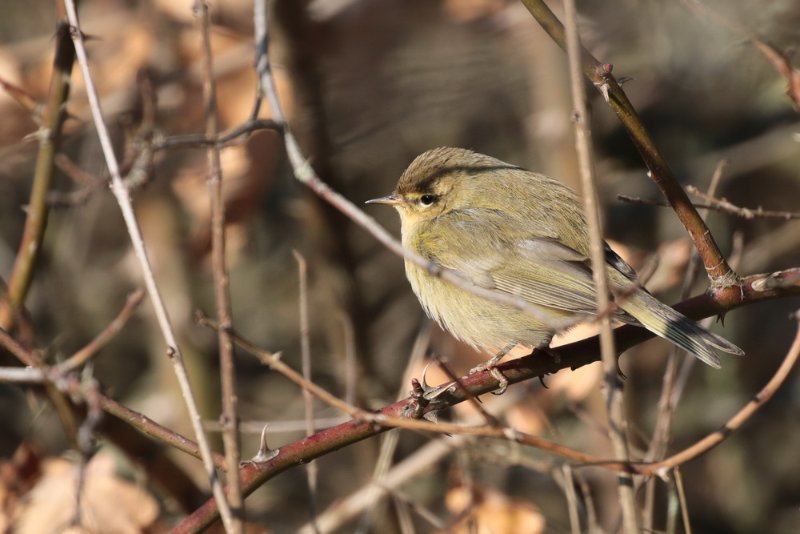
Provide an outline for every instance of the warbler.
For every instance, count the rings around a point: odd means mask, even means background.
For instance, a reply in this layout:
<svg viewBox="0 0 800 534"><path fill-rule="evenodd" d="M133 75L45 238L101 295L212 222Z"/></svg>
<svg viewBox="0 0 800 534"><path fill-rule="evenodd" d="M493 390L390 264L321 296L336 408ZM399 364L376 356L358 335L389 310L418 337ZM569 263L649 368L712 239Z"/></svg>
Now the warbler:
<svg viewBox="0 0 800 534"><path fill-rule="evenodd" d="M455 271L477 286L521 298L538 312L529 313L512 304L480 297L430 274L427 270L406 259L404 271L425 312L458 339L496 355L480 368L493 368L502 356L515 345L547 349L558 325L574 319L597 317L596 292L591 269L588 228L577 194L561 182L470 150L442 146L419 155L402 174L393 193L367 202L393 206L400 214L403 246L436 264ZM739 347L702 327L652 296L636 283L636 272L605 244L607 278L612 299L616 299L613 317L623 322L638 325L684 349L714 368L721 367L716 350L738 355L745 354Z"/></svg>

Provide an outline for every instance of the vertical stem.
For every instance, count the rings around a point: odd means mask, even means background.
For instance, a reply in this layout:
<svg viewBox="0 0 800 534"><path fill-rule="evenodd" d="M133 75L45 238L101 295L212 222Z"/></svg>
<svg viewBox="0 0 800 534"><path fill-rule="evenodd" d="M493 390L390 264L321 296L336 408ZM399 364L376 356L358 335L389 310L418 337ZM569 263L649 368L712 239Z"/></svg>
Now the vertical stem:
<svg viewBox="0 0 800 534"><path fill-rule="evenodd" d="M712 235L674 175L668 164L659 151L628 98L611 73L611 65L602 64L581 46L576 53L582 60L582 69L585 76L599 89L627 132L649 170L649 176L660 189L692 239L704 263L712 288L723 288L739 285L740 281L721 253ZM566 49L565 34L564 27L543 0L520 0L541 26L562 49Z"/></svg>
<svg viewBox="0 0 800 534"><path fill-rule="evenodd" d="M166 345L166 354L172 363L197 441L204 467L226 531L230 532L232 523L231 512L223 489L216 471L210 446L207 439L180 348L168 313L154 274L127 188L123 180L107 127L104 120L98 94L89 67L89 62L74 0L63 0L71 27L69 32L74 44L76 57L83 76L92 117L111 180L110 188L118 204L129 235L134 252L140 266L148 294L152 301L157 321Z"/></svg>
<svg viewBox="0 0 800 534"><path fill-rule="evenodd" d="M311 382L311 361L310 332L308 302L308 286L307 263L304 257L297 251L292 251L298 265L299 283L300 338L301 346L301 369L303 377L306 381ZM316 517L316 504L318 469L316 461L308 462L306 467L309 492L311 523L315 531L318 531ZM312 436L315 432L313 402L313 396L307 388L302 388L304 403L306 430L306 436Z"/></svg>
<svg viewBox="0 0 800 534"><path fill-rule="evenodd" d="M609 315L603 311L608 309L610 303L605 260L605 249L602 235L591 149L591 132L589 126L581 58L581 47L577 30L575 0L564 0L566 37L574 112L577 154L590 240L593 276L596 289L598 313L602 314L600 322L600 342L605 381L604 391L609 422L609 433L615 457L626 462L629 458L621 382L619 378L614 340ZM628 534L634 534L638 532L632 474L623 472L618 475L618 489L623 520L623 530Z"/></svg>
<svg viewBox="0 0 800 534"><path fill-rule="evenodd" d="M46 201L54 173L54 158L61 145L63 124L66 117L66 103L69 96L72 69L75 58L75 50L70 36L69 25L66 21L63 9L59 3L61 14L56 33L56 48L48 96L37 137L39 142L33 181L23 233L6 290L0 293L0 327L10 331L23 306L32 281L35 268L40 252L48 217L48 207Z"/></svg>
<svg viewBox="0 0 800 534"><path fill-rule="evenodd" d="M209 173L207 183L210 203L212 247L211 253L216 309L219 324L218 335L221 381L222 411L220 419L228 476L228 499L232 513L231 530L236 533L243 533L244 502L239 477L240 450L234 353L230 332L232 325L232 318L228 275L225 258L225 209L222 191L222 175L219 146L214 143L208 146ZM216 139L219 131L217 116L216 85L213 74L213 57L211 47L209 7L207 2L203 0L194 5L199 18L203 50L205 75L204 84L205 130L207 138Z"/></svg>
<svg viewBox="0 0 800 534"><path fill-rule="evenodd" d="M645 461L654 461L663 459L669 441L672 415L677 405L679 398L674 396L678 369L678 356L683 352L673 346L670 351L667 364L662 382L662 388L658 403L656 421L653 434L645 457ZM653 522L653 512L655 500L655 486L658 479L654 478L647 481L644 506L642 512L642 528L651 529ZM686 300L699 274L699 255L695 252L691 257L686 268L683 285L681 289L680 300ZM716 166L707 191L709 195L714 196L727 163L722 159ZM683 365L694 366L695 359L690 357ZM699 210L701 217L705 218L708 210Z"/></svg>

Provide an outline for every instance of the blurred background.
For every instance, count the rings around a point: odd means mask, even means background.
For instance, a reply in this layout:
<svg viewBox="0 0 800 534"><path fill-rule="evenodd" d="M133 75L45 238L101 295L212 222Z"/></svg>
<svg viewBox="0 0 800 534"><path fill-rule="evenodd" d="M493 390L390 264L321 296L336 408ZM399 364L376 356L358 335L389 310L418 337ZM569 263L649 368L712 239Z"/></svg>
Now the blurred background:
<svg viewBox="0 0 800 534"><path fill-rule="evenodd" d="M272 4L270 53L288 121L321 178L356 204L390 192L403 169L420 152L442 145L467 147L558 178L578 189L565 58L519 2L508 0L278 0ZM460 373L484 359L428 325L404 277L401 261L292 178L278 133L261 130L230 144L222 153L234 329L261 347L283 353L283 360L299 370L298 274L293 249L309 261L313 380L338 396L350 395L362 408L377 408L409 393L409 376L420 376L421 362L409 367L416 339L416 357L435 353ZM800 211L798 115L786 93L786 82L743 34L678 2L618 0L611 2L578 2L583 43L603 62L609 62L679 179L704 191L719 160L728 161L717 195L745 207ZM86 102L83 80L76 67L44 248L26 304L37 345L53 363L69 356L102 330L142 281L118 209L105 184L108 176ZM191 0L84 0L80 6L93 72L119 155L130 158L141 152L140 134L150 121L156 139L204 131L201 40ZM443 438L453 450L427 463L385 502L340 524L337 531L401 532L407 517L418 530L469 530L473 520L486 532L560 532L570 530L563 470L555 457L504 443ZM219 381L216 336L192 322L195 309L213 313L206 153L200 146L156 150L133 196L149 252L191 370L194 387L218 449ZM698 532L796 532L800 522L800 382L793 376L773 400L726 443L682 468L689 518ZM659 201L659 195L622 127L596 91L590 91L596 161L608 240L636 269L659 260L647 286L665 302L676 302L692 248L672 210L617 200L618 194ZM674 416L668 451L678 451L719 426L764 385L781 361L794 334L795 299L753 305L733 312L713 328L748 352L744 359L725 358L722 371L696 366L687 373L684 394ZM532 383L514 386L502 397L485 400L514 426L602 456L611 456L604 428L599 364ZM147 299L124 329L93 362L92 373L109 396L179 432L192 433ZM0 277L7 281L21 236L37 150L35 114L0 89ZM251 116L257 87L251 1L221 0L211 4L214 61L221 128L232 129ZM21 88L36 102L45 102L51 73L56 9L51 0L4 0L0 20L0 80ZM244 459L256 453L260 428L268 421L271 447L302 437L303 401L299 390L243 352L236 359ZM709 226L742 275L800 266L800 223L796 220L739 218L711 212ZM58 419L46 398L18 386L0 383L0 457L10 458L22 448L42 463L69 448ZM643 457L654 427L669 345L651 340L621 357L632 446ZM257 531L292 532L310 519L305 471L296 468L270 481L247 500L248 517ZM703 3L796 60L800 31L800 5L788 0L761 3L717 0ZM372 475L385 436L360 443L320 459L319 513L366 485ZM197 504L150 482L153 473L125 440L108 428L101 450L115 460L109 469L151 496L159 530ZM619 521L614 476L597 468L576 468L584 525L592 512L603 529L614 532ZM394 463L406 460L436 437L395 431ZM653 529L665 529L670 486L659 482L655 495ZM203 488L200 464L173 450L151 453L171 457ZM393 210L369 207L367 211L397 235L399 223ZM320 404L316 416L327 421L340 415ZM466 405L444 416L459 419L473 415ZM429 510L444 523L433 526L419 510ZM703 276L691 294L705 290ZM1 353L2 366L15 361Z"/></svg>

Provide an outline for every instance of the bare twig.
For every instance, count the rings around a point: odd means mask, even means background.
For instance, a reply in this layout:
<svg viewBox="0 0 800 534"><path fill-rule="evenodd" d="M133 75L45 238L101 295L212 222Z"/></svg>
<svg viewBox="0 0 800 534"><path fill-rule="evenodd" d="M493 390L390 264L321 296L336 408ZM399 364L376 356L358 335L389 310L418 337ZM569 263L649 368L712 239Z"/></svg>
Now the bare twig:
<svg viewBox="0 0 800 534"><path fill-rule="evenodd" d="M62 19L58 25L56 33L56 49L48 98L43 112L42 123L37 134L39 147L23 233L8 282L5 295L0 295L0 328L9 329L15 324L16 318L23 306L32 281L34 272L41 248L48 217L47 196L51 186L54 172L54 158L60 148L62 137L62 128L67 115L66 108L71 82L71 73L75 58L75 50L70 38L69 25Z"/></svg>
<svg viewBox="0 0 800 534"><path fill-rule="evenodd" d="M344 349L345 356L344 363L344 367L345 401L350 404L356 404L356 383L358 378L355 333L351 317L346 312L342 310L337 315L342 325Z"/></svg>
<svg viewBox="0 0 800 534"><path fill-rule="evenodd" d="M733 204L726 199L711 198L706 202L694 202L693 204L696 208L703 209L708 209L726 213L747 219L764 218L775 218L787 220L800 219L800 212L767 210L764 209L760 206L756 208L749 208L737 206ZM671 207L663 201L655 201L619 194L617 196L618 200L631 203L641 204L659 207ZM702 196L706 195L691 186L687 186L687 190L691 195Z"/></svg>
<svg viewBox="0 0 800 534"><path fill-rule="evenodd" d="M264 364L278 372L303 389L308 391L325 403L354 417L361 417L367 413L354 406L348 404L305 378L279 359L280 354L276 354L260 349L231 330L230 334L233 341L239 347L257 357ZM198 315L197 322L206 327L218 330L219 326L216 322L202 315Z"/></svg>
<svg viewBox="0 0 800 534"><path fill-rule="evenodd" d="M10 383L31 384L39 384L44 382L46 378L44 373L41 369L29 367L0 367L0 382Z"/></svg>
<svg viewBox="0 0 800 534"><path fill-rule="evenodd" d="M688 509L681 471L679 466L676 466L672 471L677 499L679 503L681 512L681 516L683 524L683 529L685 534L692 534L691 523L690 524Z"/></svg>
<svg viewBox="0 0 800 534"><path fill-rule="evenodd" d="M42 111L43 105L29 92L0 77L0 88L6 92L24 109L30 114L32 119L37 125L41 125L42 119Z"/></svg>
<svg viewBox="0 0 800 534"><path fill-rule="evenodd" d="M100 351L125 325L144 298L144 291L139 289L129 295L124 306L117 315L96 337L66 360L57 366L58 372L65 373L74 370L82 365Z"/></svg>
<svg viewBox="0 0 800 534"><path fill-rule="evenodd" d="M710 8L702 2L695 0L683 0L683 4L699 18L708 18L742 38L750 42L767 61L779 75L783 77L787 83L786 93L796 110L800 110L800 70L793 66L789 57L785 52L778 50L764 41L754 32L745 26L730 18Z"/></svg>
<svg viewBox="0 0 800 534"><path fill-rule="evenodd" d="M419 331L411 350L396 397L398 401L407 396L407 385L413 378L413 370L419 366L424 359L430 342L431 324L426 322L420 331ZM384 477L391 468L399 440L399 433L387 433L383 437L377 459L372 472L372 481L376 482ZM368 529L372 520L378 509L377 505L366 508L359 522L359 527L363 530ZM366 499L377 504L383 494L380 488L374 486ZM329 514L334 505L322 514Z"/></svg>
<svg viewBox="0 0 800 534"><path fill-rule="evenodd" d="M408 395L407 384L413 380L413 370L420 366L430 345L431 323L425 323L417 336L411 349L411 353L400 381L400 387L395 398L399 401ZM375 465L372 470L372 481L376 482L385 477L392 465L400 438L399 434L395 432L389 432L383 436ZM366 507L359 521L359 530L368 530L371 522L377 511L377 506ZM383 494L382 489L374 485L365 500L372 501L378 501ZM330 515L337 506L333 505L320 515L320 520L323 515ZM308 530L307 526L303 528Z"/></svg>
<svg viewBox="0 0 800 534"><path fill-rule="evenodd" d="M666 449L669 439L672 416L679 400L683 387L676 387L676 376L680 351L677 347L673 347L670 352L662 383L662 387L657 407L657 414L655 428L645 458L646 462L662 458ZM681 299L687 298L699 274L699 256L693 252L685 271L683 285L681 291ZM643 513L643 528L652 529L653 509L656 479L651 479L647 483ZM727 163L724 159L719 161L716 165L709 184L708 191L711 195L715 194ZM681 374L687 377L690 370L694 365L695 358L684 359ZM705 210L700 216L706 216Z"/></svg>
<svg viewBox="0 0 800 534"><path fill-rule="evenodd" d="M691 237L702 259L713 288L718 289L738 285L739 281L737 275L731 270L709 230L691 203L686 193L676 179L666 161L661 154L626 95L612 74L612 64L602 64L584 49L580 49L583 73L600 91L627 131L649 170L649 175L661 190ZM543 0L522 0L523 4L542 27L562 49L566 49L564 27ZM732 295L738 292L731 290Z"/></svg>
<svg viewBox="0 0 800 534"><path fill-rule="evenodd" d="M592 157L591 136L584 84L581 72L581 46L577 28L575 0L564 0L567 54L569 64L572 100L574 109L575 139L585 210L589 233L593 278L596 289L597 311L600 315L610 304L605 255ZM609 421L609 434L615 456L627 462L629 458L627 435L627 420L624 412L622 383L620 378L610 318L606 316L600 319L600 341L605 383L604 392ZM618 477L618 489L623 521L623 532L634 534L638 532L635 498L632 478L629 473L621 472Z"/></svg>
<svg viewBox="0 0 800 534"><path fill-rule="evenodd" d="M221 396L222 411L220 418L228 475L227 499L231 509L231 524L226 527L236 534L243 534L244 502L237 468L241 460L238 421L236 383L236 374L233 345L230 334L232 319L229 279L226 263L225 218L225 207L222 192L222 173L219 146L211 143L207 150L209 172L207 182L211 211L211 228L212 244L211 257L216 311L220 326L218 330L218 345L220 364ZM197 0L193 9L198 20L202 43L204 71L204 106L207 138L215 138L218 134L216 84L213 72L213 58L211 44L211 27L208 2Z"/></svg>
<svg viewBox="0 0 800 534"><path fill-rule="evenodd" d="M574 481L571 467L565 463L562 467L563 485L568 507L568 513L570 524L570 530L572 534L580 534L581 532L577 499L575 489L575 481Z"/></svg>
<svg viewBox="0 0 800 534"><path fill-rule="evenodd" d="M202 427L202 422L183 361L183 355L180 349L156 281L127 189L122 179L119 166L103 116L97 91L94 85L74 0L63 0L71 27L69 32L72 38L77 58L84 80L87 95L93 119L111 179L111 190L115 197L122 213L134 250L144 277L146 288L154 307L158 323L167 346L166 353L172 363L199 447L205 469L226 530L231 531L231 513L215 468L210 447Z"/></svg>
<svg viewBox="0 0 800 534"><path fill-rule="evenodd" d="M388 433L382 445L379 459L374 470L372 479L366 486L359 489L349 496L334 503L318 517L320 531L330 532L340 529L343 524L353 518L356 514L376 509L379 501L385 497L388 491L392 490L412 477L430 472L431 466L453 451L459 450L465 445L473 441L473 437L458 434L435 440L427 444L394 466L390 463L398 437L398 433ZM493 406L497 413L501 413L520 399L521 391L516 389L516 396L512 390L498 398ZM427 344L428 332L423 332L415 344L410 361L416 362L421 359ZM462 423L469 425L480 423L482 415L474 414ZM310 525L306 524L299 531L304 534L311 534ZM409 364L404 375L403 385L408 382L408 372L413 366Z"/></svg>
<svg viewBox="0 0 800 534"><path fill-rule="evenodd" d="M71 374L64 373L57 367L48 367L44 364L38 351L27 349L0 328L0 346L7 350L22 362L31 367L14 370L3 370L0 376L4 374L11 380L50 383L61 391L77 398L82 398L84 390L81 383ZM185 437L159 424L140 413L136 412L97 392L97 399L101 408L107 413L131 425L142 433L195 457L200 457L197 444ZM216 465L224 469L224 459L219 455L213 455L212 458Z"/></svg>
<svg viewBox="0 0 800 534"><path fill-rule="evenodd" d="M311 384L311 357L310 334L308 303L308 282L307 263L305 259L298 251L294 250L293 254L298 265L299 285L299 312L301 355L301 369L303 377L307 382ZM309 492L309 506L311 521L315 531L319 531L316 526L317 506L317 489L318 467L316 462L309 462L306 466L307 481ZM304 403L306 426L306 436L311 436L315 433L314 420L313 398L311 393L307 388L303 388L302 392Z"/></svg>
<svg viewBox="0 0 800 534"><path fill-rule="evenodd" d="M760 205L758 208L753 209L734 205L725 198L717 198L711 193L705 193L690 185L686 190L691 194L706 201L710 208L732 214L746 219L763 218L780 218L785 220L800 219L800 212L764 210Z"/></svg>
<svg viewBox="0 0 800 534"><path fill-rule="evenodd" d="M447 438L442 438L432 441L421 447L411 455L398 463L379 477L374 479L350 495L336 502L318 518L319 529L323 532L331 532L341 528L344 524L363 511L375 507L378 500L383 498L391 491L416 477L430 472L431 467L472 439L470 436L454 436ZM311 528L307 525L298 530L302 534L312 534Z"/></svg>
<svg viewBox="0 0 800 534"><path fill-rule="evenodd" d="M143 414L135 411L106 396L100 396L99 400L101 408L107 413L130 425L146 435L150 437L198 459L203 459L197 443L182 435L154 421ZM225 456L212 452L212 461L217 468L224 470L226 466Z"/></svg>
<svg viewBox="0 0 800 534"><path fill-rule="evenodd" d="M766 385L741 409L723 425L719 429L687 448L673 455L662 461L634 468L637 473L650 476L655 475L691 460L717 446L731 435L739 428L770 399L787 378L800 356L800 327L798 327L795 338L783 361L776 372ZM796 312L794 316L795 320L800 321L800 312Z"/></svg>
<svg viewBox="0 0 800 534"><path fill-rule="evenodd" d="M168 137L155 141L152 147L154 151L177 148L199 148L211 146L216 146L222 148L238 140L239 138L251 133L262 130L282 131L282 127L272 119L251 119L227 132L221 133L217 135L201 134L194 134L176 135Z"/></svg>

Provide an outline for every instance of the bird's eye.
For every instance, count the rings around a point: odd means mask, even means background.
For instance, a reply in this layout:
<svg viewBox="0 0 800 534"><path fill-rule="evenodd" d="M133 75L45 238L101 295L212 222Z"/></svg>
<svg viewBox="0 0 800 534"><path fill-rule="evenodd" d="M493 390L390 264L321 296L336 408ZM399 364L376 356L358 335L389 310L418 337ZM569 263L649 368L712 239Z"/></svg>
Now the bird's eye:
<svg viewBox="0 0 800 534"><path fill-rule="evenodd" d="M430 206L436 202L438 198L436 195L430 194L425 194L420 197L420 201L423 206Z"/></svg>

